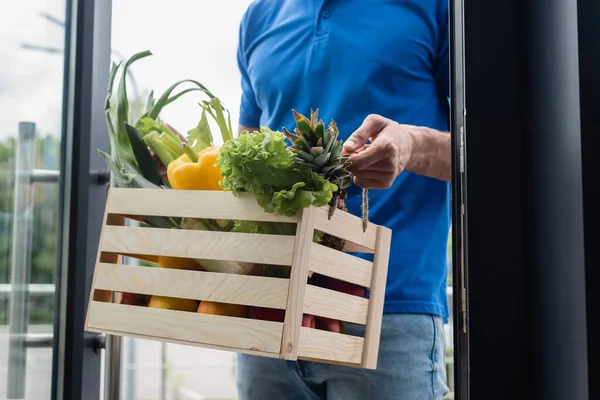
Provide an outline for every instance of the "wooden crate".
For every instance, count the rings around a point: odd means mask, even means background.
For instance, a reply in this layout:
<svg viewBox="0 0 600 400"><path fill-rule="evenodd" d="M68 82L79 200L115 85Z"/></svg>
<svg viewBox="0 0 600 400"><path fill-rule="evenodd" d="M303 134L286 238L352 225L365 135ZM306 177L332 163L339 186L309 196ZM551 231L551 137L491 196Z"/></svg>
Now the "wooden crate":
<svg viewBox="0 0 600 400"><path fill-rule="evenodd" d="M109 190L86 321L86 330L203 347L291 360L299 359L376 369L391 236L390 229L372 224L363 232L361 219L338 209L330 221L325 208L306 208L296 217L285 217L264 212L252 196L235 196L226 192L135 189L113 188ZM211 301L286 310L284 323L111 303L111 293L132 293ZM123 226L117 220L141 215L296 223L296 236L236 233ZM208 259L291 266L290 279L125 265L121 265L119 256L130 254ZM301 326L303 313L366 325L364 338L309 328ZM313 272L370 288L369 299L359 297L307 284L307 279ZM375 253L372 262L312 242L314 229L346 240L345 252Z"/></svg>

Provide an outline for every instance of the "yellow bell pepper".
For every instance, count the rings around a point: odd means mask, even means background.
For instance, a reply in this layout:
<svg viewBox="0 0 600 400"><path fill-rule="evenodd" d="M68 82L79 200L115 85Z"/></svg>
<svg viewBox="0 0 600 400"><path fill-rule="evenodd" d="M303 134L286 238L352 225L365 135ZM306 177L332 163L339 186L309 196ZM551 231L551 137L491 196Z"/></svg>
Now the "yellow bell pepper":
<svg viewBox="0 0 600 400"><path fill-rule="evenodd" d="M208 147L196 154L188 145L184 154L168 164L167 171L167 176L170 184L173 189L182 190L223 190L219 184L222 178L220 174L220 170L216 164L219 151L219 146Z"/></svg>
<svg viewBox="0 0 600 400"><path fill-rule="evenodd" d="M205 270L197 262L192 259L186 258L175 257L165 256L159 256L158 261L159 267L169 269L199 270Z"/></svg>

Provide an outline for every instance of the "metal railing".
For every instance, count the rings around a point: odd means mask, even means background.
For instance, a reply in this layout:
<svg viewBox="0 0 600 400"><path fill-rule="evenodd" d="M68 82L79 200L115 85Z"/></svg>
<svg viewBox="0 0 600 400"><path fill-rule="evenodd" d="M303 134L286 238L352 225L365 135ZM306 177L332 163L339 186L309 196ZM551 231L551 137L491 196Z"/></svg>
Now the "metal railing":
<svg viewBox="0 0 600 400"><path fill-rule="evenodd" d="M8 371L7 380L7 399L23 399L25 395L26 349L24 340L27 336L28 326L28 312L31 257L31 246L33 227L33 193L28 173L32 172L35 161L35 124L28 122L20 122L16 144L12 236L11 259L11 283L9 325Z"/></svg>

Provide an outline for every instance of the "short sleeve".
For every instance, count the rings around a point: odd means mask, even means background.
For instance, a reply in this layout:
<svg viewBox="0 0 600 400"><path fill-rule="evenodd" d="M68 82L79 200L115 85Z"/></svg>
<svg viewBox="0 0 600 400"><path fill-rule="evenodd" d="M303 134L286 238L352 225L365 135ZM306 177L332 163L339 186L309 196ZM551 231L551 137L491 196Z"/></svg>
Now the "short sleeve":
<svg viewBox="0 0 600 400"><path fill-rule="evenodd" d="M439 23L440 28L436 59L436 79L437 85L442 101L447 101L448 105L450 104L450 75L449 52L449 18L447 1L442 0L442 4L444 4Z"/></svg>
<svg viewBox="0 0 600 400"><path fill-rule="evenodd" d="M256 96L251 84L248 74L248 68L246 48L248 40L248 34L247 25L248 13L246 13L241 21L239 31L239 38L237 54L237 61L239 70L241 74L241 86L242 92L239 116L239 124L247 127L258 128L260 123L261 110L256 100Z"/></svg>

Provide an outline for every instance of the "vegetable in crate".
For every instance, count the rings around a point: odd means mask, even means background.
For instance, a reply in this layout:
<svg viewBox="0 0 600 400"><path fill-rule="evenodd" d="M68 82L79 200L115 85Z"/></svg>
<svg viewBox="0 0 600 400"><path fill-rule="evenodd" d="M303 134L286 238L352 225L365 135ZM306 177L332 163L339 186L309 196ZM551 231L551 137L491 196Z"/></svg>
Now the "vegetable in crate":
<svg viewBox="0 0 600 400"><path fill-rule="evenodd" d="M195 260L187 258L174 257L166 256L159 256L158 261L159 267L169 269L197 270L204 270Z"/></svg>
<svg viewBox="0 0 600 400"><path fill-rule="evenodd" d="M262 307L253 306L249 308L249 317L252 319L257 319L276 322L284 323L285 314L285 310ZM304 327L315 328L316 324L315 316L308 314L303 314L302 324L300 325Z"/></svg>
<svg viewBox="0 0 600 400"><path fill-rule="evenodd" d="M150 55L150 51L144 51L131 57L123 66L114 64L111 71L105 106L105 110L110 146L110 153L99 151L113 174L116 187L167 189L198 189L221 190L219 183L221 177L215 162L218 152L218 147L214 146L207 116L209 115L217 121L224 141L233 137L229 114L218 99L204 86L195 80L182 80L172 85L155 101L151 92L144 113L137 121L132 119L127 94L126 79L128 70L133 63ZM210 100L201 102L202 115L198 126L189 131L185 138L160 119L160 113L165 107L190 92L201 92L207 95ZM182 228L182 224L191 229L212 230L230 230L234 223L213 220L185 221L180 218L142 216L141 221L151 227L166 228ZM252 267L243 264L201 260L206 269L217 272L226 272L247 273ZM186 269L200 269L192 259L186 263ZM194 86L174 94L175 90L182 84L190 84ZM117 90L113 91L119 69L122 73ZM166 178L161 174L160 170L167 170ZM168 263L159 263L161 267L169 267Z"/></svg>
<svg viewBox="0 0 600 400"><path fill-rule="evenodd" d="M185 154L170 163L167 168L167 174L170 183L173 189L188 190L222 190L219 184L221 178L219 168L215 165L218 154L218 149L211 148L207 148L196 154L190 151L190 154Z"/></svg>
<svg viewBox="0 0 600 400"><path fill-rule="evenodd" d="M259 204L265 211L290 216L295 215L304 207L330 205L332 210L339 208L346 210L344 203L345 190L351 183L347 156L342 156L342 142L337 140L338 132L334 121L325 131L323 122L316 123L317 113L311 115L313 121L308 122L300 114L295 113L297 124L297 136L286 133L293 143L291 147L286 146L284 134L263 127L259 132L245 132L239 137L225 143L220 152L218 163L223 179L223 188L236 194L240 192L250 192L255 196ZM295 234L295 227L289 224L246 222L236 221L234 231L257 233ZM318 317L313 317L303 322L309 326L336 332L343 332L343 326L340 321ZM283 321L283 311L256 308L252 308L250 313L251 317L270 320ZM344 240L315 231L315 241L340 250L344 247ZM286 269L268 266L266 270L267 275L285 277Z"/></svg>
<svg viewBox="0 0 600 400"><path fill-rule="evenodd" d="M365 287L326 276L320 274L314 273L311 278L311 284L321 287L326 288L337 291L356 296L365 298L367 290Z"/></svg>
<svg viewBox="0 0 600 400"><path fill-rule="evenodd" d="M152 296L147 307L151 308L155 308L175 310L183 311L196 312L198 305L197 300L168 297L162 296Z"/></svg>
<svg viewBox="0 0 600 400"><path fill-rule="evenodd" d="M295 134L290 133L287 129L283 128L285 135L292 142L291 150L299 156L299 162L308 166L314 171L338 187L330 204L329 219L333 216L334 211L338 208L347 211L344 201L346 197L346 189L353 183L350 175L351 163L348 154L343 153L343 140L338 140L339 132L336 124L333 118L326 130L322 120L318 120L319 109L315 111L311 110L310 120L293 109L294 117L296 123ZM368 215L368 203L367 192L363 190L363 230L366 230ZM339 242L328 236L324 241L332 241L332 247L341 249Z"/></svg>
<svg viewBox="0 0 600 400"><path fill-rule="evenodd" d="M292 145L288 147L283 134L264 127L258 132L244 132L238 137L224 144L220 151L218 163L223 179L222 184L223 188L236 194L243 191L252 193L265 211L292 216L305 207L330 205L330 217L337 207L347 212L344 202L346 190L352 183L349 170L350 166L349 156L342 154L342 141L337 139L339 134L337 126L333 120L326 130L322 120L317 123L318 111L311 112L311 120L294 111L297 126L295 135L283 128ZM325 234L319 242L327 246L340 250L344 247L344 240Z"/></svg>
<svg viewBox="0 0 600 400"><path fill-rule="evenodd" d="M173 160L184 154L184 150L180 146L182 142L182 137L161 120L159 116L164 107L174 102L184 95L191 92L201 92L207 95L212 101L215 97L206 87L194 80L182 80L172 85L155 101L151 92L144 113L137 121L132 119L127 93L126 79L128 71L133 63L152 54L149 50L132 55L121 68L121 64L113 64L110 73L105 106L105 115L109 138L109 153L98 150L113 174L114 182L117 187L139 188L150 188L154 189L170 187L169 181L161 175L160 170L165 168ZM150 226L164 228L178 228L182 219L177 218L148 216L142 216L143 221ZM193 86L175 94L172 93L182 84L189 84ZM117 89L113 91L119 69L121 74ZM160 161L157 167L156 158Z"/></svg>
<svg viewBox="0 0 600 400"><path fill-rule="evenodd" d="M313 273L310 282L313 285L340 292L356 296L365 298L367 290L365 287L326 276L321 274ZM341 321L323 317L316 317L316 328L333 332L344 333L344 327Z"/></svg>
<svg viewBox="0 0 600 400"><path fill-rule="evenodd" d="M323 330L331 332L340 333L345 333L345 329L343 323L339 320L323 317L316 317L315 320L314 327L319 330Z"/></svg>
<svg viewBox="0 0 600 400"><path fill-rule="evenodd" d="M290 149L299 156L297 162L305 165L337 186L338 190L334 193L330 214L331 216L337 207L346 211L344 201L346 193L345 189L352 184L349 169L350 164L349 157L342 152L342 140L337 140L339 132L333 119L326 130L322 120L318 121L318 110L312 111L310 120L301 114L293 110L296 123L295 134L290 133L287 129L283 128L285 134L292 144Z"/></svg>
<svg viewBox="0 0 600 400"><path fill-rule="evenodd" d="M120 304L139 306L147 306L151 296L142 294L130 293L126 292L122 294Z"/></svg>
<svg viewBox="0 0 600 400"><path fill-rule="evenodd" d="M197 309L197 313L227 316L245 318L248 314L248 307L243 305L232 304L216 302L202 300L199 305Z"/></svg>
<svg viewBox="0 0 600 400"><path fill-rule="evenodd" d="M175 160L169 163L167 169L167 175L173 189L188 190L222 190L220 183L221 179L220 170L216 164L220 146L215 146L212 134L207 117L207 113L217 121L223 142L229 141L233 136L229 114L226 122L223 107L219 99L215 97L208 102L203 102L202 117L197 127L188 132L187 143L181 143L180 146L184 153Z"/></svg>
<svg viewBox="0 0 600 400"><path fill-rule="evenodd" d="M227 142L221 148L217 163L223 176L222 187L235 195L241 192L249 192L255 196L260 206L268 212L289 216L296 215L301 209L311 206L325 206L331 201L334 192L338 190L337 186L311 170L309 166L296 162L298 157L286 146L285 137L281 132L272 131L267 128L262 128L260 132L251 132L244 131L242 135Z"/></svg>

